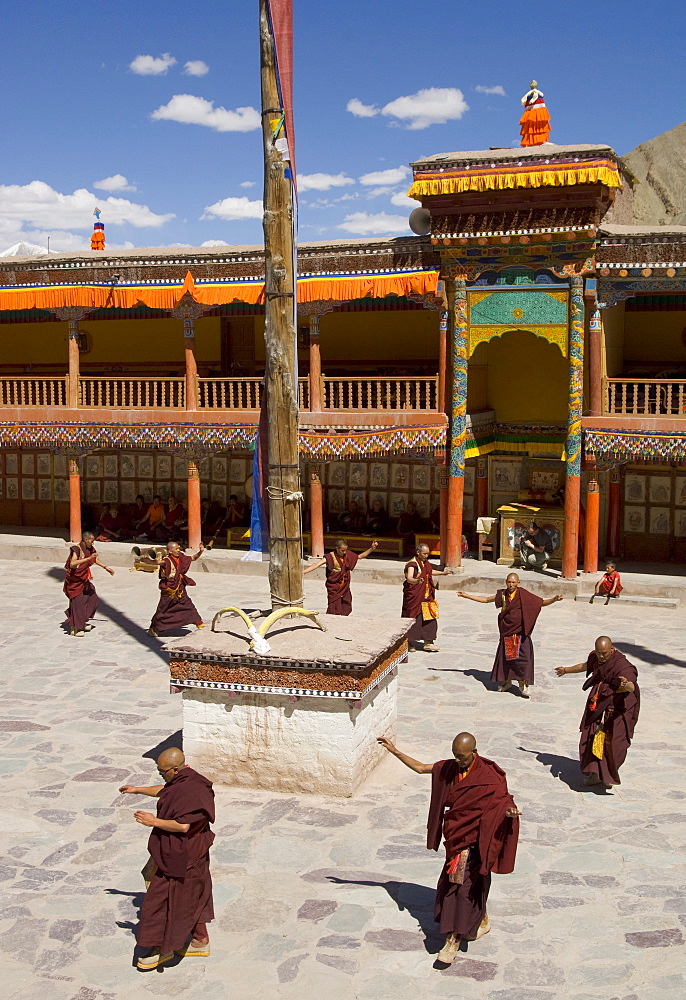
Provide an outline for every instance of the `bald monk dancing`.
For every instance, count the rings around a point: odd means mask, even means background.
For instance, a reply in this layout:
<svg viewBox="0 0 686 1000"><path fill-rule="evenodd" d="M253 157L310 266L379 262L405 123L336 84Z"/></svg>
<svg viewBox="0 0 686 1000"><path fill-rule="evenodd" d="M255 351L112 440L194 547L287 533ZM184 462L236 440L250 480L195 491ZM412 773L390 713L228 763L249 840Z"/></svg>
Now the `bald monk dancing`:
<svg viewBox="0 0 686 1000"><path fill-rule="evenodd" d="M608 787L620 784L619 769L624 761L633 736L640 709L640 692L637 680L637 670L622 653L615 649L609 636L601 636L596 639L594 649L589 655L586 662L555 669L557 675L586 672L587 678L582 689L590 691L580 726L581 734L579 748L580 763L585 785L603 784Z"/></svg>
<svg viewBox="0 0 686 1000"><path fill-rule="evenodd" d="M70 553L65 564L66 575L63 590L64 594L69 598L69 606L65 614L69 627L70 636L82 637L94 627L88 623L95 614L98 604L98 596L92 580L91 565L97 565L113 576L115 571L101 563L93 544L95 535L88 530L82 533L82 541L70 547Z"/></svg>
<svg viewBox="0 0 686 1000"><path fill-rule="evenodd" d="M461 939L476 940L491 930L486 908L492 873L507 874L514 870L520 813L508 791L505 772L496 764L478 754L475 737L467 732L456 735L452 745L453 759L424 764L402 753L384 736L377 741L417 774L432 774L432 788L427 829L427 850L438 850L442 833L446 852L446 861L438 881L434 918L447 938L437 957L438 961L449 964L456 958Z"/></svg>
<svg viewBox="0 0 686 1000"><path fill-rule="evenodd" d="M408 634L409 650L418 649L416 643L423 640L423 651L428 652L439 652L439 647L434 643L437 636L439 612L433 576L453 575L453 569L436 570L429 560L430 550L428 544L420 544L416 549L415 555L406 565L404 569L403 599L401 617L415 619L415 624Z"/></svg>
<svg viewBox="0 0 686 1000"><path fill-rule="evenodd" d="M323 559L309 566L303 570L303 576L321 567L326 565L326 576L325 583L328 601L327 614L346 616L350 615L352 611L351 574L355 568L359 559L367 558L378 546L378 542L374 540L369 548L358 555L350 550L345 540L340 539L336 542L335 549L325 555Z"/></svg>
<svg viewBox="0 0 686 1000"><path fill-rule="evenodd" d="M137 967L144 971L152 970L170 960L176 951L183 956L209 957L210 953L209 935L206 924L214 918L209 852L215 836L209 825L215 821L214 794L209 780L186 765L183 752L175 747L162 752L157 761L157 769L165 784L145 787L122 785L119 790L122 794L142 794L158 798L156 815L140 810L134 813L135 822L152 828L148 843L150 858L142 873L149 881L141 912L137 936L138 945L148 950L137 962Z"/></svg>
<svg viewBox="0 0 686 1000"><path fill-rule="evenodd" d="M195 581L186 575L192 563L198 559L204 550L204 546L201 541L198 552L192 557L182 552L179 543L174 541L167 544L167 554L160 563L159 580L160 597L147 634L157 637L159 632L194 624L198 629L205 627L202 618L187 593L187 586L195 586Z"/></svg>
<svg viewBox="0 0 686 1000"><path fill-rule="evenodd" d="M506 587L497 591L495 595L489 596L473 595L460 591L457 596L485 604L494 603L499 610L498 619L500 638L490 678L499 684L498 691L508 690L514 679L518 682L521 696L529 699L529 685L534 683L534 655L531 636L541 609L564 599L561 593L545 600L521 587L519 577L516 573L510 573L506 579Z"/></svg>

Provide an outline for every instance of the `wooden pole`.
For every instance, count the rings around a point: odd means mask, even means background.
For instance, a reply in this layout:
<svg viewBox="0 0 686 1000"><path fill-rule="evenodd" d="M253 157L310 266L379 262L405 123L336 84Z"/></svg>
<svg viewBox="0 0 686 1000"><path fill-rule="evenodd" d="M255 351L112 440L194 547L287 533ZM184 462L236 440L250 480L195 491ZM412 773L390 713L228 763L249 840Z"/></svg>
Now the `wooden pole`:
<svg viewBox="0 0 686 1000"><path fill-rule="evenodd" d="M195 322L205 311L205 307L195 302L189 294L185 294L179 302L171 311L172 316L183 321L184 350L185 366L185 410L194 410L198 409L198 402L197 363L195 349Z"/></svg>
<svg viewBox="0 0 686 1000"><path fill-rule="evenodd" d="M310 411L321 412L322 404L321 357L319 321L319 315L309 315L309 389Z"/></svg>
<svg viewBox="0 0 686 1000"><path fill-rule="evenodd" d="M80 542L82 535L81 512L81 480L79 458L70 456L68 460L69 474L69 508L70 542Z"/></svg>
<svg viewBox="0 0 686 1000"><path fill-rule="evenodd" d="M571 279L570 296L568 430L566 442L566 475L562 577L569 579L576 578L578 561L581 472L581 422L583 395L584 320L583 277L574 274Z"/></svg>
<svg viewBox="0 0 686 1000"><path fill-rule="evenodd" d="M598 568L599 526L600 496L598 482L593 478L588 481L586 500L586 517L584 547L584 573L596 573Z"/></svg>
<svg viewBox="0 0 686 1000"><path fill-rule="evenodd" d="M273 608L303 604L301 512L299 500L287 498L299 492L298 409L296 366L295 291L293 213L293 188L288 161L276 147L275 140L284 138L283 113L278 90L274 45L267 0L260 0L260 30L262 121L264 154L265 317L266 387L268 434L269 549L270 553L269 581Z"/></svg>

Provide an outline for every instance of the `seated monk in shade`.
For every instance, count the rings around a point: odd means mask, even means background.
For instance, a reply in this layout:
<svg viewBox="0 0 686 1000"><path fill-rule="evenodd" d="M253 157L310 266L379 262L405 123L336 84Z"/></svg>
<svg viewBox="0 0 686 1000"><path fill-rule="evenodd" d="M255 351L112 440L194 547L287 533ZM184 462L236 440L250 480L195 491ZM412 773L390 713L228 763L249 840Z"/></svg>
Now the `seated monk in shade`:
<svg viewBox="0 0 686 1000"><path fill-rule="evenodd" d="M338 517L338 530L351 534L358 534L362 532L365 525L365 516L356 500L351 500L347 510L341 513Z"/></svg>
<svg viewBox="0 0 686 1000"><path fill-rule="evenodd" d="M347 616L352 613L351 573L355 568L359 559L368 557L378 546L378 542L374 540L369 548L358 555L350 550L347 544L343 539L339 539L334 550L326 554L324 558L303 570L303 576L321 567L326 566L326 585L328 603L327 614Z"/></svg>
<svg viewBox="0 0 686 1000"><path fill-rule="evenodd" d="M225 517L227 528L242 526L246 524L246 505L239 500L237 494L230 494Z"/></svg>
<svg viewBox="0 0 686 1000"><path fill-rule="evenodd" d="M136 523L135 527L137 531L151 539L156 539L161 541L165 541L164 523L165 511L160 495L155 495L151 504L141 519Z"/></svg>
<svg viewBox="0 0 686 1000"><path fill-rule="evenodd" d="M495 595L487 596L475 595L460 591L457 596L485 604L494 603L498 609L498 624L500 638L490 678L499 684L499 691L506 691L514 679L518 682L521 695L529 699L529 685L534 683L534 654L531 635L541 609L564 599L561 593L545 600L521 587L517 573L510 573L506 579L506 587L497 591Z"/></svg>
<svg viewBox="0 0 686 1000"><path fill-rule="evenodd" d="M416 554L406 565L404 569L403 599L401 617L406 618L415 618L415 624L408 634L409 650L418 648L415 643L423 641L423 651L438 652L440 648L434 643L437 636L438 605L435 598L436 590L432 577L453 574L452 569L436 570L429 561L430 550L428 544L422 544L416 547Z"/></svg>
<svg viewBox="0 0 686 1000"><path fill-rule="evenodd" d="M92 532L87 531L83 533L81 543L70 546L70 552L64 567L66 574L63 591L69 599L69 606L66 612L66 618L69 625L70 636L82 637L93 628L88 622L95 614L98 604L98 596L92 581L91 565L97 565L104 569L113 577L115 571L101 563L93 545L94 537Z"/></svg>
<svg viewBox="0 0 686 1000"><path fill-rule="evenodd" d="M603 784L608 787L620 784L619 769L624 761L633 736L640 709L640 692L637 680L637 670L622 653L615 649L609 636L601 636L596 639L594 648L585 662L565 667L558 667L555 671L558 676L586 672L587 677L582 689L590 691L580 726L581 734L579 748L580 763L585 785Z"/></svg>
<svg viewBox="0 0 686 1000"><path fill-rule="evenodd" d="M135 822L152 829L148 843L150 858L143 871L148 887L141 910L137 936L138 945L147 952L137 960L137 967L145 972L172 960L175 951L184 957L209 957L210 949L207 925L214 917L209 852L215 836L209 825L215 821L214 793L209 780L185 764L184 754L178 748L169 748L157 758L157 768L164 784L144 787L124 785L118 790L124 794L140 794L158 798L156 814L140 810L134 813Z"/></svg>
<svg viewBox="0 0 686 1000"><path fill-rule="evenodd" d="M194 624L199 629L205 627L202 619L187 593L187 586L195 586L195 581L186 575L191 563L197 560L205 549L201 541L198 551L191 557L182 552L178 542L172 541L167 544L167 554L161 561L159 572L159 580L160 598L147 633L157 638L159 632Z"/></svg>
<svg viewBox="0 0 686 1000"><path fill-rule="evenodd" d="M389 518L382 501L380 497L376 497L373 501L371 507L368 511L366 517L364 533L377 536L382 535L388 535L390 528L390 523Z"/></svg>
<svg viewBox="0 0 686 1000"><path fill-rule="evenodd" d="M385 737L378 738L379 743L417 774L432 774L432 787L427 830L427 849L437 851L443 835L446 858L438 883L433 917L446 937L445 944L436 957L439 962L450 964L457 956L461 939L477 940L491 930L487 912L487 903L491 882L491 873L508 874L514 869L521 814L508 791L505 773L496 763L478 755L475 737L467 732L456 735L452 745L453 758L426 765L401 752Z"/></svg>
<svg viewBox="0 0 686 1000"><path fill-rule="evenodd" d="M174 495L170 496L162 525L167 540L173 540L178 541L180 536L180 527L183 516L183 508Z"/></svg>
<svg viewBox="0 0 686 1000"><path fill-rule="evenodd" d="M118 541L124 539L127 533L127 525L126 520L116 505L111 505L108 514L103 514L100 519L99 529L102 536L111 541Z"/></svg>

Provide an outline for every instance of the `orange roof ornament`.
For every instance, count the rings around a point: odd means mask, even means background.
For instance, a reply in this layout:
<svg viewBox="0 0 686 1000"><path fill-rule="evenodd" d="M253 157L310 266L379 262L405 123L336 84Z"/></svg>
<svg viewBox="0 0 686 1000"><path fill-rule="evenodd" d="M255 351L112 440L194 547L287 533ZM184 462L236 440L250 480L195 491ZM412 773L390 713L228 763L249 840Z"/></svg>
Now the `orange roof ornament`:
<svg viewBox="0 0 686 1000"><path fill-rule="evenodd" d="M549 141L550 127L550 117L545 102L543 92L538 89L538 82L534 80L530 84L530 90L521 98L521 102L524 107L524 111L520 120L521 146L525 147L543 145Z"/></svg>
<svg viewBox="0 0 686 1000"><path fill-rule="evenodd" d="M91 237L91 249L95 251L104 251L105 247L105 239L104 224L99 221L100 219L101 211L97 206L93 213L96 217L96 221L93 228L93 233Z"/></svg>

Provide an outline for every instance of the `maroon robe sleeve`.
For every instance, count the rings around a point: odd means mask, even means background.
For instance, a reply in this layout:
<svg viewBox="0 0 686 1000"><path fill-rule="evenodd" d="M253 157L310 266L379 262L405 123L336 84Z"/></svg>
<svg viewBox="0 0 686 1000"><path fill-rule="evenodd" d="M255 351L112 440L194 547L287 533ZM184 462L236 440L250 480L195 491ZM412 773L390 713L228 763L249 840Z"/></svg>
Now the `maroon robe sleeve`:
<svg viewBox="0 0 686 1000"><path fill-rule="evenodd" d="M444 760L434 763L432 770L432 788L427 827L427 849L437 851L440 847L443 825L443 817L447 795L450 785L454 779L458 766L456 760Z"/></svg>
<svg viewBox="0 0 686 1000"><path fill-rule="evenodd" d="M522 617L525 636L530 636L535 625L543 604L543 599L525 589L520 587L519 590L522 612Z"/></svg>
<svg viewBox="0 0 686 1000"><path fill-rule="evenodd" d="M497 779L482 816L479 833L479 851L481 858L481 873L509 874L514 870L519 831L519 817L510 818L505 815L507 809L515 807L515 803L507 788L506 775L498 765L481 757L481 761L489 766Z"/></svg>
<svg viewBox="0 0 686 1000"><path fill-rule="evenodd" d="M170 877L183 878L187 871L189 859L189 845L197 846L202 851L207 851L215 836L209 829L209 824L215 820L214 795L210 781L189 767L184 767L179 773L163 790L158 799L157 814L160 819L170 819L180 823L191 823L191 829L186 833L172 833L156 828L152 829L148 844L150 854L162 873Z"/></svg>

